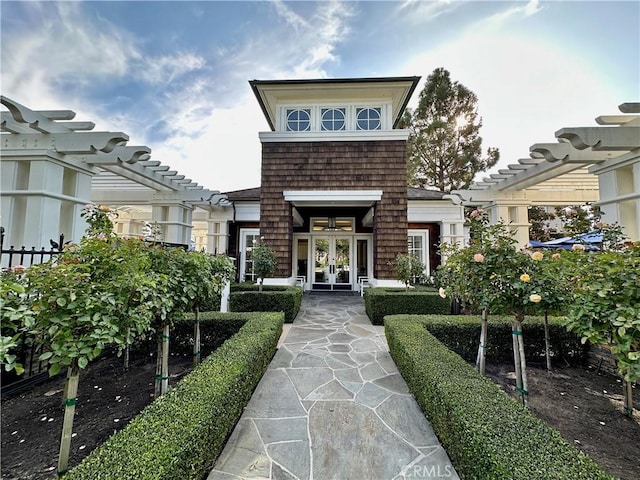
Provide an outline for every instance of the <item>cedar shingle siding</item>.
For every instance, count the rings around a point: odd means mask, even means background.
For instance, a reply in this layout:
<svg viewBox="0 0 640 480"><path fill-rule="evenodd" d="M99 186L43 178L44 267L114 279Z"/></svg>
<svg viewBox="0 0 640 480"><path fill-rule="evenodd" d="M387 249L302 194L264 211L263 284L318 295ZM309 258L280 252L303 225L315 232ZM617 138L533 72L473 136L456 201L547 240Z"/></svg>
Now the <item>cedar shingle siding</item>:
<svg viewBox="0 0 640 480"><path fill-rule="evenodd" d="M262 144L262 169L260 210L260 230L265 242L273 248L278 257L278 267L275 277L291 277L292 249L292 208L284 199L282 190L383 190L382 200L375 205L374 230L374 276L380 279L394 279L393 269L388 263L393 261L398 253L407 253L407 180L405 152L406 141L364 141L360 142L297 142L275 143L266 142Z"/></svg>

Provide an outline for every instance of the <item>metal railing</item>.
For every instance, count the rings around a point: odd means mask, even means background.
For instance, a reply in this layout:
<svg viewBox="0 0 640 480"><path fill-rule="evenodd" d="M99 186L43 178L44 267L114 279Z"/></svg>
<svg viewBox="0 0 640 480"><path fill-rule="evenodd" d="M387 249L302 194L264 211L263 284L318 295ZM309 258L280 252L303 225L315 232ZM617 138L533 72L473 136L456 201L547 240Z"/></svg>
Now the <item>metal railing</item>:
<svg viewBox="0 0 640 480"><path fill-rule="evenodd" d="M8 249L4 246L5 235L5 231L4 227L0 227L0 265L4 268L10 268L20 265L26 267L31 265L48 261L56 255L60 254L64 245L64 234L61 234L57 242L52 239L50 241L50 247L47 251L44 246L37 250L35 246L28 249L24 246L17 248L11 244Z"/></svg>

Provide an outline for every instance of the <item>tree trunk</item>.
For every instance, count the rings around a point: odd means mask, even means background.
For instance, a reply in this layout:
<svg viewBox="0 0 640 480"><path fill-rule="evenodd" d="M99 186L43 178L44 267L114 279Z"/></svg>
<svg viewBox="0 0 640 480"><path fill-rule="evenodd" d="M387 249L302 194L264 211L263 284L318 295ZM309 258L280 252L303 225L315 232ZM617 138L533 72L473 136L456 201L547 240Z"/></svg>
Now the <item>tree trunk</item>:
<svg viewBox="0 0 640 480"><path fill-rule="evenodd" d="M200 345L201 341L200 334L199 309L197 306L194 309L195 320L194 331L194 336L193 359L193 367L197 366L200 362Z"/></svg>
<svg viewBox="0 0 640 480"><path fill-rule="evenodd" d="M481 375L485 375L486 357L486 351L488 331L488 310L486 307L482 309L482 318L480 338L480 344L478 350L476 365L477 369Z"/></svg>
<svg viewBox="0 0 640 480"><path fill-rule="evenodd" d="M623 381L624 397L624 414L630 417L633 415L633 410L632 383L627 381Z"/></svg>
<svg viewBox="0 0 640 480"><path fill-rule="evenodd" d="M546 366L548 371L552 370L550 351L550 341L549 330L548 315L548 311L545 310L544 319L544 328L545 342L545 346Z"/></svg>
<svg viewBox="0 0 640 480"><path fill-rule="evenodd" d="M130 328L128 328L127 331L127 341L125 349L123 356L123 367L125 371L129 371L130 355L130 344L129 340L130 334Z"/></svg>
<svg viewBox="0 0 640 480"><path fill-rule="evenodd" d="M74 364L67 369L67 379L65 385L65 398L63 399L65 407L63 425L60 446L58 464L58 475L61 475L67 471L71 443L77 393L79 380L79 367Z"/></svg>
<svg viewBox="0 0 640 480"><path fill-rule="evenodd" d="M523 404L527 409L529 405L528 396L528 382L526 368L526 360L524 348L524 344L522 330L522 322L524 315L520 314L516 316L516 321L514 325L519 333L520 334L514 335L517 339L520 363L521 391Z"/></svg>
<svg viewBox="0 0 640 480"><path fill-rule="evenodd" d="M264 279L259 279L259 292L262 292L263 280Z"/></svg>
<svg viewBox="0 0 640 480"><path fill-rule="evenodd" d="M169 356L169 325L168 323L164 325L162 339L163 340L162 345L162 371L161 394L166 393L168 389L169 373L169 366L168 362Z"/></svg>

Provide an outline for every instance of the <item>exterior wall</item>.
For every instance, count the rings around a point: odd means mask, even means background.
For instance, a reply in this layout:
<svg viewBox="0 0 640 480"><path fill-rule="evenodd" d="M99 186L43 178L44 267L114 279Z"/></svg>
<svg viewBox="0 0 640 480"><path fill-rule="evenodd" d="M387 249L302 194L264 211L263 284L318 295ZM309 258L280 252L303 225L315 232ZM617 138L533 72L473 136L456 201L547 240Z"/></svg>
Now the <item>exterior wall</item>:
<svg viewBox="0 0 640 480"><path fill-rule="evenodd" d="M260 211L260 230L266 241L274 250L279 259L276 277L290 277L292 261L292 236L293 230L291 205L284 200L283 190L383 190L382 199L376 205L374 224L374 275L382 280L394 278L392 268L388 265L398 253L405 253L407 248L407 202L405 140L386 141L312 142L264 142L262 146L262 169Z"/></svg>

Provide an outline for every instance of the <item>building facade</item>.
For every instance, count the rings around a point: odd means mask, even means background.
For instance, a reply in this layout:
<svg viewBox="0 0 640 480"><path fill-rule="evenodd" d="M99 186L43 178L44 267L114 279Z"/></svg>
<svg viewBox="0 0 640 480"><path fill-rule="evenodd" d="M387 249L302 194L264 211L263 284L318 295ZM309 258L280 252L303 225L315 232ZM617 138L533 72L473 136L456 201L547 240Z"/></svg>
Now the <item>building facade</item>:
<svg viewBox="0 0 640 480"><path fill-rule="evenodd" d="M409 132L396 127L418 82L419 77L396 77L392 78L264 81L254 80L250 84L272 130L258 133L262 144L261 188L226 193L234 207L221 210L220 227L228 232L228 253L238 258L240 281L254 281L250 253L257 241L269 245L278 257L278 269L267 283L300 284L307 290L357 290L363 281L376 285L396 285L393 263L399 253L413 253L425 263L427 275L438 265L437 247L441 241L463 241L463 210L437 192L407 188L406 142Z"/></svg>

